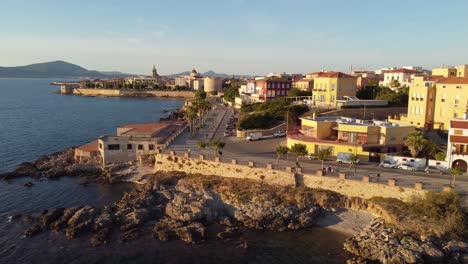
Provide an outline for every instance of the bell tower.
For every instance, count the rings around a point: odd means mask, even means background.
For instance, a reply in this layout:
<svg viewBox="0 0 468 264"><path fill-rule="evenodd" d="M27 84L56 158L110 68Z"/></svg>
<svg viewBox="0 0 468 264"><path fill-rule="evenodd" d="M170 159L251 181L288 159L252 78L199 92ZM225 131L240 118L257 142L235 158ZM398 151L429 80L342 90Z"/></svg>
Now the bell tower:
<svg viewBox="0 0 468 264"><path fill-rule="evenodd" d="M152 74L153 78L155 78L159 77L158 72L157 74L157 70L154 64L152 70Z"/></svg>

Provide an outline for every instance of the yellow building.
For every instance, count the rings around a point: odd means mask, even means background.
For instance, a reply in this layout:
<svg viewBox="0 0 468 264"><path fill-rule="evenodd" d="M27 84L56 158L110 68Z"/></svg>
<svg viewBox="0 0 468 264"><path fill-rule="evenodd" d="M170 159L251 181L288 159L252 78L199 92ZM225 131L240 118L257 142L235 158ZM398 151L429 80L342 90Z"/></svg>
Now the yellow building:
<svg viewBox="0 0 468 264"><path fill-rule="evenodd" d="M435 76L452 77L456 77L457 75L457 69L453 67L439 67L441 68L436 68L432 69L432 75Z"/></svg>
<svg viewBox="0 0 468 264"><path fill-rule="evenodd" d="M444 130L448 130L449 124L450 119L455 118L461 118L465 112L468 112L468 77L455 78L448 78L437 83L436 86L435 109L434 114L434 128Z"/></svg>
<svg viewBox="0 0 468 264"><path fill-rule="evenodd" d="M435 94L436 96L436 83L446 78L439 76L416 76L409 89L408 107L407 114L402 114L399 119L390 119L388 120L395 123L411 125L428 130L432 129L434 124Z"/></svg>
<svg viewBox="0 0 468 264"><path fill-rule="evenodd" d="M461 65L459 66L455 66L456 72L456 76L459 77L468 77L468 65Z"/></svg>
<svg viewBox="0 0 468 264"><path fill-rule="evenodd" d="M313 99L314 105L336 107L337 103L337 100L344 100L344 96L356 96L356 78L350 75L345 74L340 72L325 72L313 78L314 80Z"/></svg>
<svg viewBox="0 0 468 264"><path fill-rule="evenodd" d="M401 151L404 147L404 142L408 134L416 129L414 126L393 124L388 122L364 120L360 120L343 117L306 117L301 119L301 129L288 133L287 140L287 146L291 148L294 144L299 143L306 145L308 153L314 154L321 149L326 148L330 149L332 156L336 156L340 153L349 153L358 155L360 161L368 161L379 162L385 153L389 153Z"/></svg>
<svg viewBox="0 0 468 264"><path fill-rule="evenodd" d="M302 91L312 91L313 86L314 82L314 80L312 79L300 79L302 80L293 81L292 84L292 88L298 89Z"/></svg>

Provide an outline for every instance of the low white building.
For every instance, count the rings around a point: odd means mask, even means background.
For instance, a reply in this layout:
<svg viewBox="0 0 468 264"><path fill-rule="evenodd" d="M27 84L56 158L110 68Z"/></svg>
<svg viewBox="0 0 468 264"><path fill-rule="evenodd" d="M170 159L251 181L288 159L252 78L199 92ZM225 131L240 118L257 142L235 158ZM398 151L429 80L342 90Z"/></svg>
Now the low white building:
<svg viewBox="0 0 468 264"><path fill-rule="evenodd" d="M414 77L421 74L421 71L410 69L402 68L398 68L400 69L387 70L383 71L384 79L384 80L379 82L379 85L383 86L387 86L391 88L392 90L396 90L399 88L395 87L390 86L394 80L398 81L400 87L405 85L409 86L413 81Z"/></svg>

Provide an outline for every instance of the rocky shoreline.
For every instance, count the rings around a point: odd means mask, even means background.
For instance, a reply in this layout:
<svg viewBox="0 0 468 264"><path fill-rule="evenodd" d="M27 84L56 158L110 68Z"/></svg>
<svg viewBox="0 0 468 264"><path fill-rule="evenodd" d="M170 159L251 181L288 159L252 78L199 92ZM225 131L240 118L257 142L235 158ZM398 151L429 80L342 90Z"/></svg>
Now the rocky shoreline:
<svg viewBox="0 0 468 264"><path fill-rule="evenodd" d="M394 228L387 226L384 220L380 218L376 218L360 233L346 240L344 247L345 250L358 257L347 262L350 263L386 263L390 264L405 263L468 263L468 244L466 241L454 240L445 241L439 238L433 237L422 239L407 233L400 233Z"/></svg>
<svg viewBox="0 0 468 264"><path fill-rule="evenodd" d="M225 179L217 177L174 175L159 175L142 186L137 186L134 190L125 194L119 202L102 208L96 208L89 206L44 210L38 218L23 217L24 220L32 222L32 226L25 232L25 236L33 236L50 229L61 232L68 238L72 239L87 233L92 233L91 244L96 245L109 243L109 237L112 232L117 231L121 241L128 241L136 239L148 233L157 240L166 241L176 239L191 243L196 243L208 239L208 229L218 229L216 236L224 240L235 235L240 228L276 231L296 230L312 226L323 211L319 203L310 201L323 196L322 194L301 190L290 189L265 185L252 181Z"/></svg>

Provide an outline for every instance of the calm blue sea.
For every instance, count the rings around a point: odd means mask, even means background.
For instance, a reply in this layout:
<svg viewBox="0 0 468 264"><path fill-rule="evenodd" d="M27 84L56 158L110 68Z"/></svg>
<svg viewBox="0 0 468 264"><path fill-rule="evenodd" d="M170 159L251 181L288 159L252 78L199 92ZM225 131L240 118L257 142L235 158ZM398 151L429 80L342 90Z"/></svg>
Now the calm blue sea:
<svg viewBox="0 0 468 264"><path fill-rule="evenodd" d="M180 108L183 104L183 100L171 99L114 98L92 97L66 96L52 93L60 88L48 85L56 79L16 79L0 78L0 172L11 170L18 164L25 161L33 161L43 154L47 154L70 147L86 143L102 135L115 133L115 126L128 123L158 121L160 117L168 115L162 111Z"/></svg>

